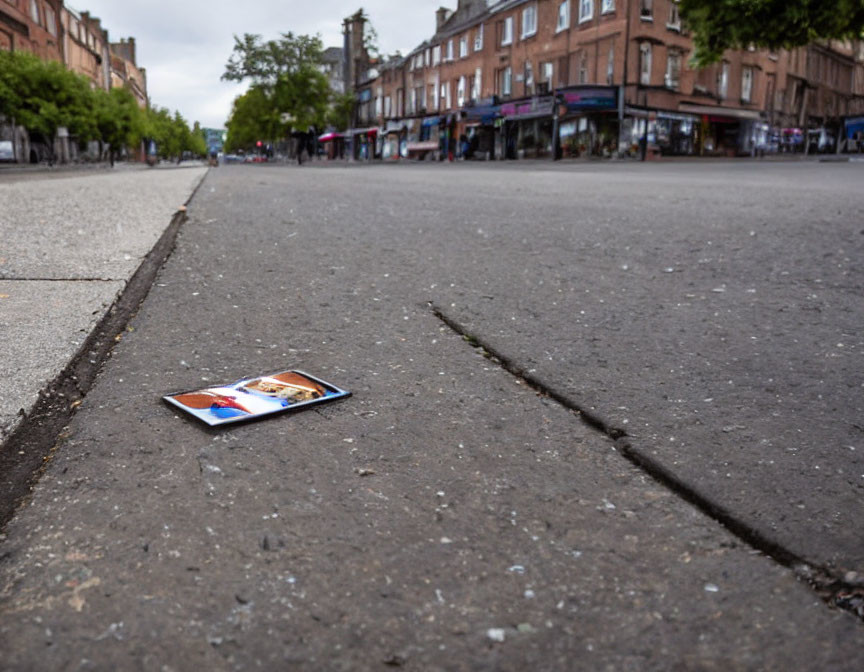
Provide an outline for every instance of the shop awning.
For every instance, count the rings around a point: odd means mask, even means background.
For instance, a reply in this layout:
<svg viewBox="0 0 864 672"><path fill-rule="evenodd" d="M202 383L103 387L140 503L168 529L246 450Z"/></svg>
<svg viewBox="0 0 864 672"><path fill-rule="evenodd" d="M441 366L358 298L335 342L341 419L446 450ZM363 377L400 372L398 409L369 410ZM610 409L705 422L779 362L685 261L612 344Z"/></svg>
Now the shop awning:
<svg viewBox="0 0 864 672"><path fill-rule="evenodd" d="M331 133L326 133L318 137L318 142L326 142L342 138L344 136L340 133L334 132L329 132Z"/></svg>
<svg viewBox="0 0 864 672"><path fill-rule="evenodd" d="M442 121L441 117L437 116L429 117L422 119L422 127L428 127L432 126L439 125Z"/></svg>
<svg viewBox="0 0 864 672"><path fill-rule="evenodd" d="M725 117L734 120L761 120L760 113L757 111L717 106L694 105L682 102L679 106L679 111L687 113L717 117Z"/></svg>
<svg viewBox="0 0 864 672"><path fill-rule="evenodd" d="M349 135L353 136L364 135L370 136L378 134L379 130L377 127L369 127L371 128L350 129L345 132L345 135Z"/></svg>

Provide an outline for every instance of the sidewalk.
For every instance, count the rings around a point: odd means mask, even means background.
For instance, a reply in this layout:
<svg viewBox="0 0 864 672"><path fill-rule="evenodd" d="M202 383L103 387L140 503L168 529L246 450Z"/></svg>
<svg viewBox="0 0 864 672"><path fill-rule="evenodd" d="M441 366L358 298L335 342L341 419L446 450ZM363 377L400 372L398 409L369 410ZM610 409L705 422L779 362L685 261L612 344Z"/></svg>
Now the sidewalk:
<svg viewBox="0 0 864 672"><path fill-rule="evenodd" d="M519 344L506 329L521 308L537 310L537 288L558 287L549 258L530 249L524 226L537 226L532 244L564 228L538 225L513 208L546 215L526 193L511 199L478 196L477 187L501 181L496 170L467 185L465 172L443 184L461 207L445 228L428 183L443 171L429 171L374 186L388 171L311 172L302 169L226 167L210 172L194 198L176 249L72 421L26 506L18 511L0 545L0 645L8 670L97 668L102 669L490 670L845 669L860 659L864 630L852 614L829 608L793 571L754 549L672 491L620 457L613 442L548 395L542 395L464 339L428 307L431 300L466 322L481 315L504 352ZM287 368L299 367L352 391L355 396L319 410L210 432L159 403L161 394ZM548 340L552 333L582 346L593 335L621 329L615 322L589 332L574 310L549 309L562 320L531 339L532 353L550 362ZM594 278L607 271L593 245L579 264ZM513 194L549 175L514 176L499 188ZM572 355L544 365L564 370L574 361L583 379L592 364ZM494 288L484 283L501 258L506 267ZM595 215L588 209L578 241L592 230ZM397 202L386 200L397 185L403 190ZM495 294L519 306L490 303ZM569 171L556 184L573 185Z"/></svg>
<svg viewBox="0 0 864 672"><path fill-rule="evenodd" d="M5 344L0 366L0 443L9 438L24 417L31 413L41 396L74 359L94 328L98 325L170 223L178 208L189 198L207 170L198 168L178 171L136 171L130 170L26 174L34 179L0 181L0 323L0 341Z"/></svg>

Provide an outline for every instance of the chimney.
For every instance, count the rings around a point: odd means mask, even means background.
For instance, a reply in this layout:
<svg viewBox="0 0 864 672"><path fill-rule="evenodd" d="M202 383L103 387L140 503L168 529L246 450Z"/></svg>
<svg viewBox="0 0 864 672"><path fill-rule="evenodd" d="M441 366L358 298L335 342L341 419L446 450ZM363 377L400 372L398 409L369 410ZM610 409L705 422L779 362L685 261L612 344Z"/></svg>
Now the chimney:
<svg viewBox="0 0 864 672"><path fill-rule="evenodd" d="M452 16L452 11L445 7L440 7L436 12L436 32L440 31L445 22Z"/></svg>
<svg viewBox="0 0 864 672"><path fill-rule="evenodd" d="M133 64L137 66L136 53L136 43L134 37L129 37L128 41L129 45L129 59Z"/></svg>

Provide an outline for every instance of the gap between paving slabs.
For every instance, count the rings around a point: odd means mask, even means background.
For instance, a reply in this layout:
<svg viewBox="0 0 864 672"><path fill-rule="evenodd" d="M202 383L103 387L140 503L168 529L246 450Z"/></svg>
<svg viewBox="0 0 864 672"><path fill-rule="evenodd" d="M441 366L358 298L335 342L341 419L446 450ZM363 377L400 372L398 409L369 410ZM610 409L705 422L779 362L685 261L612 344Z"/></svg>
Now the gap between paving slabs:
<svg viewBox="0 0 864 672"><path fill-rule="evenodd" d="M64 435L66 426L93 385L104 363L125 331L129 322L147 296L160 269L172 254L180 228L188 220L186 209L204 180L203 176L185 204L175 213L166 229L99 322L64 369L40 392L38 400L0 447L0 533L4 530L18 508L26 499L41 476Z"/></svg>
<svg viewBox="0 0 864 672"><path fill-rule="evenodd" d="M792 571L798 579L811 587L825 603L855 615L864 622L864 587L860 582L854 583L833 573L826 568L815 566L759 532L730 513L727 509L712 501L642 451L636 449L626 430L612 425L601 416L565 394L547 385L513 360L480 339L430 301L427 306L439 320L471 346L481 351L484 356L540 394L551 399L579 416L587 425L614 440L614 449L637 468L718 523L747 545Z"/></svg>

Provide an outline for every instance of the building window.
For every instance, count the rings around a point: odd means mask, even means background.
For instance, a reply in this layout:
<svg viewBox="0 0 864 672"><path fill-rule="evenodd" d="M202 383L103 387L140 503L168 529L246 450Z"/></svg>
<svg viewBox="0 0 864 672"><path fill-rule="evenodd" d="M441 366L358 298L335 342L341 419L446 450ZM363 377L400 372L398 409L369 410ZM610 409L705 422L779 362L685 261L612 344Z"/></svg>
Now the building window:
<svg viewBox="0 0 864 672"><path fill-rule="evenodd" d="M78 38L78 24L76 20L70 16L69 21L69 32L73 37Z"/></svg>
<svg viewBox="0 0 864 672"><path fill-rule="evenodd" d="M444 92L444 96L446 110L451 108L451 90L450 83L448 82L442 85Z"/></svg>
<svg viewBox="0 0 864 672"><path fill-rule="evenodd" d="M441 59L441 45L436 45L432 51L432 62L435 67L440 63Z"/></svg>
<svg viewBox="0 0 864 672"><path fill-rule="evenodd" d="M558 10L558 16L556 30L558 32L565 30L569 27L570 18L569 5L569 0L565 0L560 3Z"/></svg>
<svg viewBox="0 0 864 672"><path fill-rule="evenodd" d="M512 44L513 34L513 17L511 16L505 19L502 24L501 37L500 45L504 46Z"/></svg>
<svg viewBox="0 0 864 672"><path fill-rule="evenodd" d="M460 58L467 58L468 54L468 35L463 35L460 39L459 54Z"/></svg>
<svg viewBox="0 0 864 672"><path fill-rule="evenodd" d="M40 20L39 13L38 4L36 0L30 0L30 14L32 19L35 23L39 24L39 18Z"/></svg>
<svg viewBox="0 0 864 672"><path fill-rule="evenodd" d="M525 91L525 95L529 95L533 94L534 82L533 69L532 65L530 61L526 61L524 65L524 75Z"/></svg>
<svg viewBox="0 0 864 672"><path fill-rule="evenodd" d="M554 64L551 62L546 62L541 65L541 77L547 92L551 91L553 87L554 75Z"/></svg>
<svg viewBox="0 0 864 672"><path fill-rule="evenodd" d="M601 13L604 14L610 13L615 11L615 0L602 0Z"/></svg>
<svg viewBox="0 0 864 672"><path fill-rule="evenodd" d="M475 100L479 100L482 94L482 68L476 68L474 77L472 98Z"/></svg>
<svg viewBox="0 0 864 672"><path fill-rule="evenodd" d="M579 0L579 21L580 23L588 21L593 18L594 0Z"/></svg>
<svg viewBox="0 0 864 672"><path fill-rule="evenodd" d="M673 0L669 6L669 15L667 25L668 29L680 32L681 26L679 10L679 6L677 0Z"/></svg>
<svg viewBox="0 0 864 672"><path fill-rule="evenodd" d="M454 42L452 39L447 42L446 53L446 61L454 61Z"/></svg>
<svg viewBox="0 0 864 672"><path fill-rule="evenodd" d="M651 80L652 58L652 48L650 43L644 42L640 45L640 84L645 85L650 85Z"/></svg>
<svg viewBox="0 0 864 672"><path fill-rule="evenodd" d="M579 63L578 80L579 84L584 84L588 83L588 65L587 52L583 50L580 54L579 59Z"/></svg>
<svg viewBox="0 0 864 672"><path fill-rule="evenodd" d="M45 8L45 14L46 28L50 34L56 37L57 35L56 15L53 9L46 5Z"/></svg>
<svg viewBox="0 0 864 672"><path fill-rule="evenodd" d="M606 81L607 85L612 85L614 78L614 44L610 46L607 59L607 64Z"/></svg>
<svg viewBox="0 0 864 672"><path fill-rule="evenodd" d="M742 75L741 98L742 102L748 103L752 101L753 77L753 67L742 67Z"/></svg>
<svg viewBox="0 0 864 672"><path fill-rule="evenodd" d="M524 39L537 33L537 7L535 3L523 9L522 14L522 32L521 37Z"/></svg>
<svg viewBox="0 0 864 672"><path fill-rule="evenodd" d="M464 76L460 76L458 81L457 88L457 106L460 108L465 105L466 79Z"/></svg>
<svg viewBox="0 0 864 672"><path fill-rule="evenodd" d="M645 21L653 21L653 0L640 0L640 18Z"/></svg>
<svg viewBox="0 0 864 672"><path fill-rule="evenodd" d="M728 92L729 68L729 63L723 62L720 67L717 77L717 94L720 99L723 99L727 98Z"/></svg>
<svg viewBox="0 0 864 672"><path fill-rule="evenodd" d="M474 51L482 51L483 47L484 27L482 23L478 28L475 36L474 45Z"/></svg>
<svg viewBox="0 0 864 672"><path fill-rule="evenodd" d="M508 66L500 71L499 89L502 96L510 96L512 88L512 68Z"/></svg>
<svg viewBox="0 0 864 672"><path fill-rule="evenodd" d="M384 115L388 118L392 116L392 100L390 96L386 96L384 100L384 111L385 109Z"/></svg>
<svg viewBox="0 0 864 672"><path fill-rule="evenodd" d="M664 81L666 88L678 91L680 87L681 61L681 56L680 52L670 50L667 54L667 66Z"/></svg>

